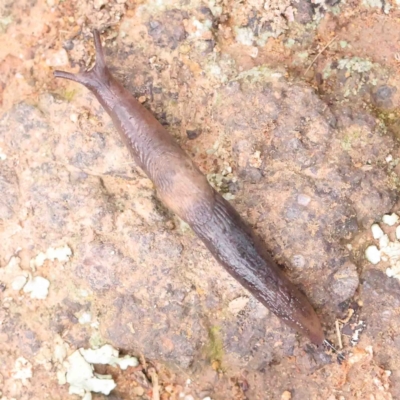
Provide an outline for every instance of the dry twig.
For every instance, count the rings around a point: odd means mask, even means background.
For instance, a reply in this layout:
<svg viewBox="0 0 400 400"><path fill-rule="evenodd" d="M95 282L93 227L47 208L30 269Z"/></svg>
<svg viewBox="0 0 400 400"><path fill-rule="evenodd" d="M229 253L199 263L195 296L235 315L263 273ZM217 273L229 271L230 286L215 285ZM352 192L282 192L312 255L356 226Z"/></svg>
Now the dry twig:
<svg viewBox="0 0 400 400"><path fill-rule="evenodd" d="M312 61L306 70L304 74L305 75L307 74L309 70L322 53L336 40L338 36L337 35L329 41L321 50Z"/></svg>

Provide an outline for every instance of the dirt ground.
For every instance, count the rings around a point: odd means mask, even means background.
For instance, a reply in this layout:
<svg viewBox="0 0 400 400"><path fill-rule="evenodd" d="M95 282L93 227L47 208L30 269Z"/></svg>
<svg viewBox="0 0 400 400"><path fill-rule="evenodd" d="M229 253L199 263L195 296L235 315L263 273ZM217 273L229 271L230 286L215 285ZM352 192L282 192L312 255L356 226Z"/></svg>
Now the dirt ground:
<svg viewBox="0 0 400 400"><path fill-rule="evenodd" d="M96 372L112 375L118 386L109 395L93 394L93 399L213 400L400 399L400 276L388 274L388 257L373 265L364 257L367 246L379 243L372 237L371 224L377 221L393 243L396 227L381 223L384 213L399 212L400 130L400 2L396 0L136 0L0 0L0 399L76 399L64 379L69 355L79 348L96 348L106 343L139 359L140 365L124 369L96 364ZM225 195L265 241L268 250L315 306L330 341L347 356L341 364L334 353L315 347L280 322L224 271L190 230L159 202L152 184L132 162L111 121L94 97L81 85L53 78L53 69L77 71L94 63L92 28L100 29L109 68L156 116L197 163L213 185Z"/></svg>

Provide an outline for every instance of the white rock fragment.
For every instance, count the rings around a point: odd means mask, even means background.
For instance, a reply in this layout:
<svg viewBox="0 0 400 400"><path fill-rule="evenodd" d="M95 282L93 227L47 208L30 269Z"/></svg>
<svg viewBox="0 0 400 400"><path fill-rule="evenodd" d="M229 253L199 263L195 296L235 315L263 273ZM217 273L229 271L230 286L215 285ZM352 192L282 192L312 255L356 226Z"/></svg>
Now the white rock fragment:
<svg viewBox="0 0 400 400"><path fill-rule="evenodd" d="M210 33L212 29L212 21L208 19L207 19L202 22L201 22L195 18L192 18L192 22L194 27L195 27L195 31L192 36L200 38L206 37L211 34Z"/></svg>
<svg viewBox="0 0 400 400"><path fill-rule="evenodd" d="M33 374L32 373L32 364L27 360L23 357L20 357L16 360L12 376L15 379L21 380L23 385L29 384L28 383L28 379L32 378Z"/></svg>
<svg viewBox="0 0 400 400"><path fill-rule="evenodd" d="M393 277L395 275L393 270L391 269L393 268L387 268L386 271L386 275L389 277Z"/></svg>
<svg viewBox="0 0 400 400"><path fill-rule="evenodd" d="M61 49L57 51L55 50L49 50L46 55L46 63L48 66L55 67L66 66L69 64L68 55L65 49Z"/></svg>
<svg viewBox="0 0 400 400"><path fill-rule="evenodd" d="M116 387L114 380L108 376L99 375L94 373L93 366L85 360L79 350L77 350L70 356L68 358L69 365L66 376L66 382L70 385L69 390L69 394L76 394L82 397L86 396L87 392L95 392L107 395Z"/></svg>
<svg viewBox="0 0 400 400"><path fill-rule="evenodd" d="M381 254L377 247L374 245L372 245L368 247L365 252L366 259L373 264L377 264L380 262L381 258Z"/></svg>
<svg viewBox="0 0 400 400"><path fill-rule="evenodd" d="M235 28L236 40L239 43L244 45L251 46L253 45L254 38L254 34L250 27L241 27L239 28Z"/></svg>
<svg viewBox="0 0 400 400"><path fill-rule="evenodd" d="M385 234L379 225L380 224L375 223L371 226L371 231L374 239L379 239Z"/></svg>
<svg viewBox="0 0 400 400"><path fill-rule="evenodd" d="M301 206L306 206L310 203L311 199L311 197L305 194L300 194L297 196L297 200L298 204L303 205Z"/></svg>
<svg viewBox="0 0 400 400"><path fill-rule="evenodd" d="M399 225L396 229L396 236L397 240L400 240L400 227Z"/></svg>
<svg viewBox="0 0 400 400"><path fill-rule="evenodd" d="M57 260L61 262L67 262L72 255L72 251L67 244L63 246L56 248L50 247L45 253L41 252L31 261L31 267L34 269L42 266L47 259L53 261Z"/></svg>
<svg viewBox="0 0 400 400"><path fill-rule="evenodd" d="M230 302L228 306L228 309L231 313L236 315L244 309L249 301L249 298L245 296L240 296Z"/></svg>
<svg viewBox="0 0 400 400"><path fill-rule="evenodd" d="M229 200L234 200L236 196L228 192L229 193L225 193L222 195L226 200L231 201Z"/></svg>
<svg viewBox="0 0 400 400"><path fill-rule="evenodd" d="M67 262L72 254L72 250L69 248L70 247L66 245L58 248L54 248L50 247L47 251L46 254L48 259L52 261L57 260L61 262Z"/></svg>
<svg viewBox="0 0 400 400"><path fill-rule="evenodd" d="M31 260L31 267L39 267L43 266L44 263L47 258L45 254L46 253L40 253L38 254L35 259Z"/></svg>
<svg viewBox="0 0 400 400"><path fill-rule="evenodd" d="M57 380L59 385L65 385L63 384L67 383L66 376L66 371L64 370L58 370L56 376L57 376Z"/></svg>
<svg viewBox="0 0 400 400"><path fill-rule="evenodd" d="M306 264L306 260L303 255L299 254L297 254L293 256L291 260L294 267L299 268L304 268Z"/></svg>
<svg viewBox="0 0 400 400"><path fill-rule="evenodd" d="M393 159L392 155L388 155L385 159L387 163L390 163Z"/></svg>
<svg viewBox="0 0 400 400"><path fill-rule="evenodd" d="M111 375L105 375L95 374L95 377L90 379L86 381L85 385L85 389L90 392L103 393L101 394L109 395L112 390L116 387L116 384L112 378Z"/></svg>
<svg viewBox="0 0 400 400"><path fill-rule="evenodd" d="M87 312L84 312L79 318L78 320L80 324L87 324L91 322L91 313Z"/></svg>
<svg viewBox="0 0 400 400"><path fill-rule="evenodd" d="M261 153L260 151L255 151L249 158L249 164L251 167L259 169L260 168L262 164Z"/></svg>
<svg viewBox="0 0 400 400"><path fill-rule="evenodd" d="M20 291L25 285L27 281L27 277L22 275L18 276L13 280L12 285L11 285L13 290L18 291Z"/></svg>
<svg viewBox="0 0 400 400"><path fill-rule="evenodd" d="M388 277L392 277L396 278L400 280L400 243L396 241L397 242L390 242L388 246L383 249L382 248L381 254L385 256L387 256L388 260L390 263L390 268L386 268L386 274Z"/></svg>
<svg viewBox="0 0 400 400"><path fill-rule="evenodd" d="M50 282L46 279L40 276L36 276L29 280L27 284L24 287L23 291L26 293L30 293L30 297L33 299L42 299L42 300L46 298L48 294L48 290L50 285Z"/></svg>
<svg viewBox="0 0 400 400"><path fill-rule="evenodd" d="M69 383L69 393L78 395L85 399L91 399L91 392L102 393L107 395L117 386L111 375L101 375L94 372L93 364L109 364L113 366L119 365L120 369L125 369L131 366L136 367L139 363L137 358L129 356L118 358L119 351L110 345L105 345L98 349L78 349L67 358L58 368L57 377L59 384Z"/></svg>
<svg viewBox="0 0 400 400"><path fill-rule="evenodd" d="M379 240L379 244L380 250L382 250L388 246L390 242L388 235L387 236L386 234L382 236Z"/></svg>
<svg viewBox="0 0 400 400"><path fill-rule="evenodd" d="M400 243L398 242L390 242L388 246L382 251L382 255L383 254L388 256L390 260L392 265L394 265L400 262Z"/></svg>
<svg viewBox="0 0 400 400"><path fill-rule="evenodd" d="M129 367L134 367L138 366L139 363L136 357L126 356L122 357L124 358L119 358L117 362L117 363L122 370L126 370Z"/></svg>
<svg viewBox="0 0 400 400"><path fill-rule="evenodd" d="M119 351L110 345L105 345L96 350L90 349L81 349L81 353L86 361L92 364L108 364L114 366L119 365L121 369L125 369L129 366L135 367L139 364L138 359L134 357L126 356L122 358L119 358Z"/></svg>
<svg viewBox="0 0 400 400"><path fill-rule="evenodd" d="M251 47L250 51L250 55L252 58L256 58L258 55L259 51L258 47L252 46L254 47Z"/></svg>
<svg viewBox="0 0 400 400"><path fill-rule="evenodd" d="M15 256L12 256L9 262L6 266L5 269L11 272L15 271L14 272L18 271L19 272L21 271L20 266L20 258Z"/></svg>
<svg viewBox="0 0 400 400"><path fill-rule="evenodd" d="M65 359L66 358L68 353L69 345L65 342L63 340L60 336L56 336L55 343L53 355L53 361L57 362L61 364Z"/></svg>
<svg viewBox="0 0 400 400"><path fill-rule="evenodd" d="M98 349L81 349L80 351L83 357L88 363L95 364L109 364L115 359L119 357L119 351L110 345L106 344Z"/></svg>
<svg viewBox="0 0 400 400"><path fill-rule="evenodd" d="M92 400L92 397L91 392L87 392L83 397L82 400Z"/></svg>
<svg viewBox="0 0 400 400"><path fill-rule="evenodd" d="M393 213L391 214L385 214L382 219L382 222L390 226L392 226L396 224L399 220L399 216L397 214Z"/></svg>

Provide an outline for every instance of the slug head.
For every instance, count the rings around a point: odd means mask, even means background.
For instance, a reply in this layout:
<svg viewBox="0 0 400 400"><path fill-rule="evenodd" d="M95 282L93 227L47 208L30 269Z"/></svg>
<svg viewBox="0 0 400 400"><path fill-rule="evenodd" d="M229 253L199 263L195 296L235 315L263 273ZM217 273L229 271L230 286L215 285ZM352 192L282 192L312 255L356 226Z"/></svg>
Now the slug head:
<svg viewBox="0 0 400 400"><path fill-rule="evenodd" d="M58 70L54 71L54 76L58 78L63 78L77 82L83 85L93 92L104 107L109 109L113 107L118 96L121 86L113 77L107 67L105 60L99 32L95 29L93 33L96 55L96 61L94 67L88 71L83 71L76 74Z"/></svg>

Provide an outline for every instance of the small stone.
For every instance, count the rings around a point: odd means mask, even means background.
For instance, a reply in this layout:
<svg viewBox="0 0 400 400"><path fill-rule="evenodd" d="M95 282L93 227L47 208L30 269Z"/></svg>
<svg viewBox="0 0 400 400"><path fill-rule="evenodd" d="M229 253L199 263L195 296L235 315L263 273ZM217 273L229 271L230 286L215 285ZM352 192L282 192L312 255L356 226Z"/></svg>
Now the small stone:
<svg viewBox="0 0 400 400"><path fill-rule="evenodd" d="M375 265L379 263L381 259L381 254L377 247L374 245L372 245L368 247L365 252L366 259L370 262Z"/></svg>
<svg viewBox="0 0 400 400"><path fill-rule="evenodd" d="M390 163L393 159L392 155L388 155L385 159L387 163Z"/></svg>
<svg viewBox="0 0 400 400"><path fill-rule="evenodd" d="M340 303L352 297L357 289L359 285L359 278L356 266L350 262L346 262L333 276L333 280L331 284L330 289L334 294L335 298Z"/></svg>
<svg viewBox="0 0 400 400"><path fill-rule="evenodd" d="M293 265L297 268L302 268L306 265L306 261L303 255L299 254L297 254L292 257L292 261Z"/></svg>
<svg viewBox="0 0 400 400"><path fill-rule="evenodd" d="M250 156L249 161L249 165L254 168L260 168L262 164L261 153L260 151L256 151Z"/></svg>
<svg viewBox="0 0 400 400"><path fill-rule="evenodd" d="M93 7L97 10L101 10L99 9L107 3L107 0L94 0L93 3Z"/></svg>
<svg viewBox="0 0 400 400"><path fill-rule="evenodd" d="M17 277L13 280L11 287L12 285L12 289L16 291L20 291L25 285L27 281L27 277L22 275Z"/></svg>
<svg viewBox="0 0 400 400"><path fill-rule="evenodd" d="M371 231L374 239L380 239L384 234L383 230L380 227L377 223L376 223L371 226Z"/></svg>
<svg viewBox="0 0 400 400"><path fill-rule="evenodd" d="M387 85L383 85L379 87L378 87L374 93L372 95L373 102L374 102L376 106L382 109L388 110L393 108L393 102L392 100L394 95L396 91L396 88L392 86Z"/></svg>
<svg viewBox="0 0 400 400"><path fill-rule="evenodd" d="M16 360L12 376L14 379L18 379L21 380L24 385L28 385L28 379L32 378L32 364L27 360L23 357L20 357Z"/></svg>
<svg viewBox="0 0 400 400"><path fill-rule="evenodd" d="M386 248L389 244L390 241L388 235L383 235L379 240L379 244L380 250L382 250Z"/></svg>
<svg viewBox="0 0 400 400"><path fill-rule="evenodd" d="M382 219L382 222L390 226L392 226L396 224L399 220L399 216L397 214L393 213L391 214L385 214Z"/></svg>
<svg viewBox="0 0 400 400"><path fill-rule="evenodd" d="M74 47L74 42L71 40L67 40L65 41L64 41L62 45L65 50L69 51L73 49Z"/></svg>
<svg viewBox="0 0 400 400"><path fill-rule="evenodd" d="M281 396L281 400L290 400L292 397L290 392L288 391L284 391Z"/></svg>
<svg viewBox="0 0 400 400"><path fill-rule="evenodd" d="M40 276L37 276L28 281L28 282L24 287L23 291L26 293L30 293L30 297L33 299L44 299L47 297L50 284L50 282L46 279Z"/></svg>
<svg viewBox="0 0 400 400"><path fill-rule="evenodd" d="M396 237L399 241L400 239L400 226L396 227Z"/></svg>
<svg viewBox="0 0 400 400"><path fill-rule="evenodd" d="M258 55L259 51L258 47L252 46L254 47L251 47L250 51L250 55L252 58L256 58Z"/></svg>
<svg viewBox="0 0 400 400"><path fill-rule="evenodd" d="M231 201L229 200L233 200L237 197L236 196L228 192L229 193L224 193L223 196L226 200Z"/></svg>
<svg viewBox="0 0 400 400"><path fill-rule="evenodd" d="M143 396L144 392L145 392L143 387L139 386L136 387L132 389L134 390L132 390L135 395L140 397Z"/></svg>
<svg viewBox="0 0 400 400"><path fill-rule="evenodd" d="M386 271L386 275L389 277L391 277L395 276L395 272L390 268L387 268Z"/></svg>
<svg viewBox="0 0 400 400"><path fill-rule="evenodd" d="M142 95L144 96L140 96L138 99L138 100L141 104L145 103L147 99L146 96Z"/></svg>
<svg viewBox="0 0 400 400"><path fill-rule="evenodd" d="M299 204L305 206L306 206L310 203L311 199L312 198L305 194L299 194L297 198L298 205Z"/></svg>
<svg viewBox="0 0 400 400"><path fill-rule="evenodd" d="M244 296L240 296L230 302L228 306L228 309L231 313L236 315L237 314L243 310L246 306L249 300L249 298Z"/></svg>
<svg viewBox="0 0 400 400"><path fill-rule="evenodd" d="M83 324L87 324L91 322L91 313L87 312L84 312L79 318L79 323L83 325Z"/></svg>
<svg viewBox="0 0 400 400"><path fill-rule="evenodd" d="M188 139L192 140L197 138L201 134L201 130L197 129L187 129L186 132Z"/></svg>
<svg viewBox="0 0 400 400"><path fill-rule="evenodd" d="M56 374L58 383L59 385L63 385L67 382L66 379L66 371L61 370L56 372L58 373Z"/></svg>
<svg viewBox="0 0 400 400"><path fill-rule="evenodd" d="M57 51L53 50L49 50L46 55L46 63L48 66L55 67L65 66L69 65L68 55L65 49L61 48L63 49L61 49Z"/></svg>

